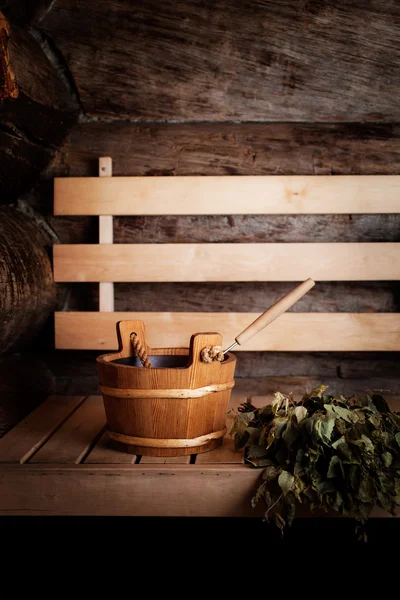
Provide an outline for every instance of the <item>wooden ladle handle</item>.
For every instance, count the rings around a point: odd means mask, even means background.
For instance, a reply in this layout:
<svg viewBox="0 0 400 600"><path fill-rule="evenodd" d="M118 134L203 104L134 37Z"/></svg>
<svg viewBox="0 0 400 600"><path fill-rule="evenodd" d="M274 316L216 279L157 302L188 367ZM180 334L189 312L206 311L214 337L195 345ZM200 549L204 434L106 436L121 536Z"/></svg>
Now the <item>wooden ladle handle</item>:
<svg viewBox="0 0 400 600"><path fill-rule="evenodd" d="M235 338L235 340L240 346L257 334L268 325L285 312L310 290L315 284L313 280L309 278L283 297L268 309Z"/></svg>

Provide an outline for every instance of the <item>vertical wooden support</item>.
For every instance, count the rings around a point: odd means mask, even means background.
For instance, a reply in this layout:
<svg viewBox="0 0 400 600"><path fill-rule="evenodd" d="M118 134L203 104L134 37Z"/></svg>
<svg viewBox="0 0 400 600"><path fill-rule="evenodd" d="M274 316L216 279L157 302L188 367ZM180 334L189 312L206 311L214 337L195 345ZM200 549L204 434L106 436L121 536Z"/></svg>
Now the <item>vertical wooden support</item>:
<svg viewBox="0 0 400 600"><path fill-rule="evenodd" d="M99 287L99 308L100 312L114 312L114 284L111 282L100 282ZM99 244L113 244L113 216L108 215L106 216L99 216ZM101 157L99 160L99 177L112 177L112 159L109 157Z"/></svg>

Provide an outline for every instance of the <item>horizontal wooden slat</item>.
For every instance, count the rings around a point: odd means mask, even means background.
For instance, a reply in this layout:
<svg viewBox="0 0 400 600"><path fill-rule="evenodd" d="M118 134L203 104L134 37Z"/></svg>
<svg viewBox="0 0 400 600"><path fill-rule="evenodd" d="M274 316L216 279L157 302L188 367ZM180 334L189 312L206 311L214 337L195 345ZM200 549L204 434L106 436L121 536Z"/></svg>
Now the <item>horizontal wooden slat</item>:
<svg viewBox="0 0 400 600"><path fill-rule="evenodd" d="M54 277L57 282L94 282L103 281L126 282L190 282L213 281L219 282L246 281L300 281L310 277L317 281L347 281L400 280L400 243L388 243L250 244L173 244L54 245Z"/></svg>
<svg viewBox="0 0 400 600"><path fill-rule="evenodd" d="M106 419L104 405L101 396L90 396L63 424L52 437L33 457L30 461L32 463L54 463L59 464L64 463L77 464L81 463L90 451L92 446L96 440L100 436L106 425Z"/></svg>
<svg viewBox="0 0 400 600"><path fill-rule="evenodd" d="M264 510L261 503L254 510L251 506L251 499L261 480L262 470L239 464L221 464L181 465L177 464L85 465L6 465L0 469L0 515L81 516L128 516L143 517L147 516L176 517L262 517ZM382 509L374 508L371 517L390 517ZM314 515L306 508L303 515ZM320 516L329 516L322 512ZM297 514L304 512L299 509Z"/></svg>
<svg viewBox="0 0 400 600"><path fill-rule="evenodd" d="M400 191L400 176L360 176L250 176L124 177L102 178L56 178L54 182L54 214L59 215L205 215L248 214L305 214L400 213L399 195Z"/></svg>
<svg viewBox="0 0 400 600"><path fill-rule="evenodd" d="M251 509L251 499L262 471L243 465L183 465L176 464L84 465L26 465L15 468L8 466L0 467L0 515L65 515L154 516L215 516L219 517L262 516L263 508Z"/></svg>
<svg viewBox="0 0 400 600"><path fill-rule="evenodd" d="M83 401L85 396L50 396L47 400L40 405L12 429L6 435L0 439L0 462L20 462L25 463L39 451L58 430Z"/></svg>
<svg viewBox="0 0 400 600"><path fill-rule="evenodd" d="M384 313L377 314L363 313L285 313L245 345L234 350L307 351L400 351L400 314ZM223 335L225 345L231 344L235 336L254 320L255 313L139 313L57 312L55 315L56 349L82 349L105 350L116 348L116 321L128 319L142 319L146 326L148 344L152 347L187 347L191 334L196 332L217 331Z"/></svg>

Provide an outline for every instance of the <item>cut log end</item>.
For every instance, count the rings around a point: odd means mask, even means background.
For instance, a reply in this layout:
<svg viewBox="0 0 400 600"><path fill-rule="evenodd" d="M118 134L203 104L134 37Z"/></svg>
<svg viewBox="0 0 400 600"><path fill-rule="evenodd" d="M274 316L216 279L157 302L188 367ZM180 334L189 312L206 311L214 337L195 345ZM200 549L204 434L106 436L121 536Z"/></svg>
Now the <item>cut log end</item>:
<svg viewBox="0 0 400 600"><path fill-rule="evenodd" d="M54 310L56 301L56 290L53 280L51 265L40 231L34 223L26 216L11 208L1 208L0 215L0 355L28 343L40 330L50 314Z"/></svg>
<svg viewBox="0 0 400 600"><path fill-rule="evenodd" d="M10 30L9 25L2 12L0 10L0 100L4 100L8 98L17 98L19 94L18 87L16 83L14 74L10 64L10 57L8 47L8 41L10 37Z"/></svg>

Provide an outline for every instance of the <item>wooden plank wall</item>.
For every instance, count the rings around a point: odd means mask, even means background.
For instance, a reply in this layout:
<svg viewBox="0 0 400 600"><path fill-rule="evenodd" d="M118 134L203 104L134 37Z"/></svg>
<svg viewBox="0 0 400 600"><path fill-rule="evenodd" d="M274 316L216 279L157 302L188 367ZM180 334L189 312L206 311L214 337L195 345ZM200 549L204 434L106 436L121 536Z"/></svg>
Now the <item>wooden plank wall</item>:
<svg viewBox="0 0 400 600"><path fill-rule="evenodd" d="M400 108L396 92L400 83L400 6L395 0L335 3L317 0L279 2L275 1L225 0L218 2L167 0L161 4L155 0L58 0L36 25L64 57L81 106L81 117L30 201L40 213L52 214L52 176L96 176L98 156L113 157L113 176L236 175L282 174L293 175L399 174L400 168ZM220 216L114 217L114 243L267 242L391 242L400 240L400 215L227 215ZM243 283L115 284L115 310L243 311L260 312L290 289L291 283ZM396 374L398 354L345 354L245 353L240 356L238 375L308 375L361 377L371 373L383 379ZM398 312L400 304L400 285L392 282L328 282L318 286L312 296L303 298L293 311ZM48 218L62 243L97 242L97 219L93 217ZM60 309L97 310L97 284L76 284L61 286ZM60 380L67 382L76 376L74 353L53 355L48 348L49 361ZM95 381L94 366L79 369ZM85 353L87 365L91 365L91 354Z"/></svg>

